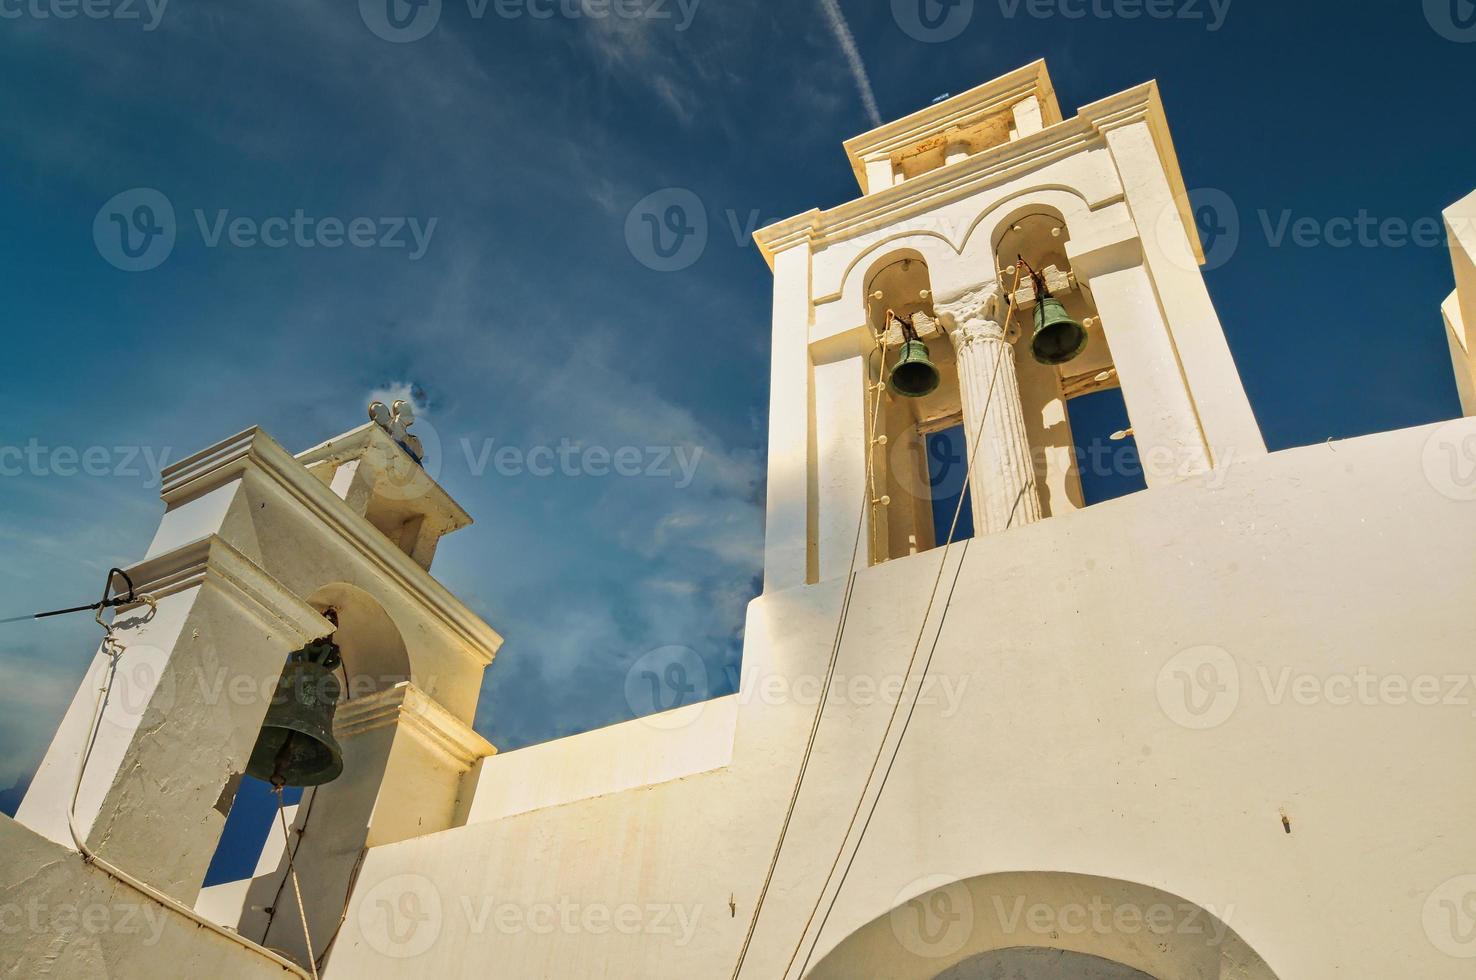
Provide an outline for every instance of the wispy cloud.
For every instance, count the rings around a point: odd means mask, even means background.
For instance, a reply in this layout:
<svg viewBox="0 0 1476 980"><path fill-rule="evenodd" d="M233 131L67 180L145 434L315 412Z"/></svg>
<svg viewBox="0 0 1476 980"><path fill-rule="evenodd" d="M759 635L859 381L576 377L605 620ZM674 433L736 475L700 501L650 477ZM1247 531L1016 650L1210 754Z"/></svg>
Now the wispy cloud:
<svg viewBox="0 0 1476 980"><path fill-rule="evenodd" d="M872 85L852 32L836 0L820 0L830 22L831 27L846 57L863 103L873 126L880 126L882 121Z"/></svg>

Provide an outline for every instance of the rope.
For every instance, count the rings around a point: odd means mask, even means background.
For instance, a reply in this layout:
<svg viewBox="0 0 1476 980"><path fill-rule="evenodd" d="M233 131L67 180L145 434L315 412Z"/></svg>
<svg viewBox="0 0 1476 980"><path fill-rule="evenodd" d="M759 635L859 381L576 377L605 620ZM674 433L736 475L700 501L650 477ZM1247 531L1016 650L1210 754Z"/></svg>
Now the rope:
<svg viewBox="0 0 1476 980"><path fill-rule="evenodd" d="M807 967L854 860L901 746L901 742L920 697L943 626L967 551L968 542L965 542L963 555L958 563L945 607L906 720L856 844L816 934L815 940L801 965L801 976ZM783 975L788 976L798 956L846 849L846 844L855 828L900 711L902 700L899 696L898 702L894 705L881 741L839 848ZM916 640L904 676L911 678L947 563L948 555L954 542L966 494L961 492L959 498ZM966 473L973 473L997 382L1004 359L1002 355L997 361L991 378L979 424L970 452ZM1026 482L1016 500L1007 525L1011 523L1025 491L1033 487L1033 480ZM1004 328L1007 337L1017 308L1012 299ZM1018 287L1021 271L1018 262L1015 268L1015 282L1010 294L1012 298Z"/></svg>
<svg viewBox="0 0 1476 980"><path fill-rule="evenodd" d="M313 980L318 980L318 973L298 877L295 870L293 847L286 819L282 785L278 784L273 787L277 798L279 818L284 836L284 849L287 859L289 876L292 882L302 924L308 963Z"/></svg>
<svg viewBox="0 0 1476 980"><path fill-rule="evenodd" d="M874 509L874 478L871 471L872 446L868 446L868 476L865 499L859 511L848 576L820 699L807 739L800 766L780 830L732 975L733 980L738 980L755 934L760 915L772 882L792 820L811 759L836 669L857 576L856 568L862 531L869 509ZM872 405L871 434L875 432L879 417L882 398L880 383L876 388ZM885 378L886 350L878 343L882 356L879 378ZM875 347L868 357L868 364L876 351ZM871 384L869 376L866 380L869 388Z"/></svg>

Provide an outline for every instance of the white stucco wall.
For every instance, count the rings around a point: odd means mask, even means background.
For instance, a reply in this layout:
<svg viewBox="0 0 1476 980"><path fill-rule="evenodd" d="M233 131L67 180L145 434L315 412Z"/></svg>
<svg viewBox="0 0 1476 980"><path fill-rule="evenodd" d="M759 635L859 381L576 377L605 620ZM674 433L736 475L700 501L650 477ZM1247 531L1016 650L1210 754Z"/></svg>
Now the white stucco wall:
<svg viewBox="0 0 1476 980"><path fill-rule="evenodd" d="M1440 465L1440 446L1476 434L1476 419L1248 459L1229 469L970 544L923 698L811 965L855 931L936 882L1018 871L1066 872L1144 884L1216 912L1283 977L1469 977L1473 950L1441 920L1442 904L1476 873L1476 845L1468 831L1473 766L1470 595L1476 571L1467 543L1476 531L1476 493ZM327 975L663 977L728 976L754 905L815 708L802 682L823 676L843 585L840 581L766 595L751 606L734 760L721 770L514 815L370 851ZM904 671L940 555L931 552L860 573L833 699L743 976L779 977L814 907L891 711L874 691ZM597 771L620 747L591 739L583 765ZM930 977L977 951L965 946L952 958L926 959ZM1181 682L1207 679L1213 684L1186 702Z"/></svg>
<svg viewBox="0 0 1476 980"><path fill-rule="evenodd" d="M0 970L6 977L129 980L157 980L162 977L227 978L246 980L287 980L298 975L124 886L95 867L83 863L82 857L0 814L0 961Z"/></svg>

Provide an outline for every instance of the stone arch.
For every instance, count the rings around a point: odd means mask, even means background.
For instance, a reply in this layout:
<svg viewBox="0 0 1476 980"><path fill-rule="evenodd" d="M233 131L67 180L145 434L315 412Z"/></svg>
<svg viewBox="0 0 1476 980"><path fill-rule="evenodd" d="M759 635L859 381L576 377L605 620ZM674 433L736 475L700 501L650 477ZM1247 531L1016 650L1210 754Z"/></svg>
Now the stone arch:
<svg viewBox="0 0 1476 980"><path fill-rule="evenodd" d="M859 280L862 285L862 302L869 328L874 331L884 330L883 311L871 298L873 291L878 290L887 293L886 303L904 316L914 308L931 308L932 303L920 299L920 291L932 289L931 266L927 257L917 250L911 247L891 250L877 256L867 267L867 271Z"/></svg>
<svg viewBox="0 0 1476 980"><path fill-rule="evenodd" d="M401 633L390 616L372 595L359 587L338 581L321 587L308 596L308 603L320 611L331 608L337 611L339 626L335 635L342 652L347 683L345 697L351 699L383 691L412 678L410 658Z"/></svg>
<svg viewBox="0 0 1476 980"><path fill-rule="evenodd" d="M964 980L994 975L973 969L993 962L1034 960L1048 965L1050 951L1079 964L1098 960L1105 980L1136 980L1135 974L1159 980L1277 980L1269 965L1212 909L1155 887L1133 882L1071 873L1038 871L987 874L959 881L940 876L920 879L897 896L896 904L836 944L808 975L817 980L840 980L856 976L885 976L894 980ZM1044 972L1024 975L1032 980L1050 980L1091 974Z"/></svg>
<svg viewBox="0 0 1476 980"><path fill-rule="evenodd" d="M853 257L846 267L834 295L820 298L819 303L838 302L848 315L856 311L864 311L866 285L877 270L902 257L911 257L921 260L935 277L940 270L951 269L958 260L959 252L953 243L939 233L908 231L872 244Z"/></svg>
<svg viewBox="0 0 1476 980"><path fill-rule="evenodd" d="M1000 259L997 254L997 248L1005 230L1026 215L1036 212L1053 213L1074 237L1082 237L1090 230L1095 231L1107 216L1101 211L1093 211L1085 198L1075 190L1055 185L1045 185L1020 192L995 203L981 213L968 230L961 251L961 257L965 264L978 266L986 270L998 270Z"/></svg>

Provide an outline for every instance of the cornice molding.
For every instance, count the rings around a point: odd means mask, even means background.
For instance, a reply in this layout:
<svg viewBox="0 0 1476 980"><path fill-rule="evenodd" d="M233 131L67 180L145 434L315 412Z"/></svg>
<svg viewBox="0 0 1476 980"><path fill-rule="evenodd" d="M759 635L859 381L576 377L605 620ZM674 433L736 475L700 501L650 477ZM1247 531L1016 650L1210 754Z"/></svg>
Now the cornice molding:
<svg viewBox="0 0 1476 980"><path fill-rule="evenodd" d="M356 460L366 461L387 460L395 467L414 473L414 492L427 498L427 513L436 515L448 534L473 524L471 516L400 446L375 422L367 422L362 426L296 455L298 462L309 470L320 465L334 467Z"/></svg>
<svg viewBox="0 0 1476 980"><path fill-rule="evenodd" d="M348 739L386 728L392 728L410 735L441 754L459 769L468 770L479 760L497 754L497 748L410 682L401 682L390 689L340 704L335 711L334 732L339 739Z"/></svg>
<svg viewBox="0 0 1476 980"><path fill-rule="evenodd" d="M870 158L893 154L1006 110L1032 95L1039 96L1044 121L1049 125L1060 121L1060 111L1045 60L1040 59L1008 74L846 141L844 145L859 184L866 190L865 161Z"/></svg>
<svg viewBox="0 0 1476 980"><path fill-rule="evenodd" d="M334 627L310 605L289 591L274 578L218 535L210 535L135 565L128 570L137 592L160 600L203 586L216 587L270 629L287 629L301 643L330 634ZM142 608L142 603L119 607L119 613Z"/></svg>
<svg viewBox="0 0 1476 980"><path fill-rule="evenodd" d="M308 471L304 466L259 427L250 428L164 470L161 497L172 507L253 472L263 475L356 549L362 557L451 632L484 666L493 662L503 638L425 570Z"/></svg>
<svg viewBox="0 0 1476 980"><path fill-rule="evenodd" d="M1187 227L1193 226L1178 160L1170 136L1157 83L1150 81L1080 109L1076 117L1046 127L1041 131L908 180L886 190L849 201L829 210L816 209L759 230L754 237L771 269L778 253L805 241L815 250L853 238L870 230L894 226L906 219L1006 182L1088 148L1106 146L1106 135L1116 128L1147 121L1170 182L1188 222ZM1094 210L1122 199L1121 188L1115 196L1086 203Z"/></svg>

